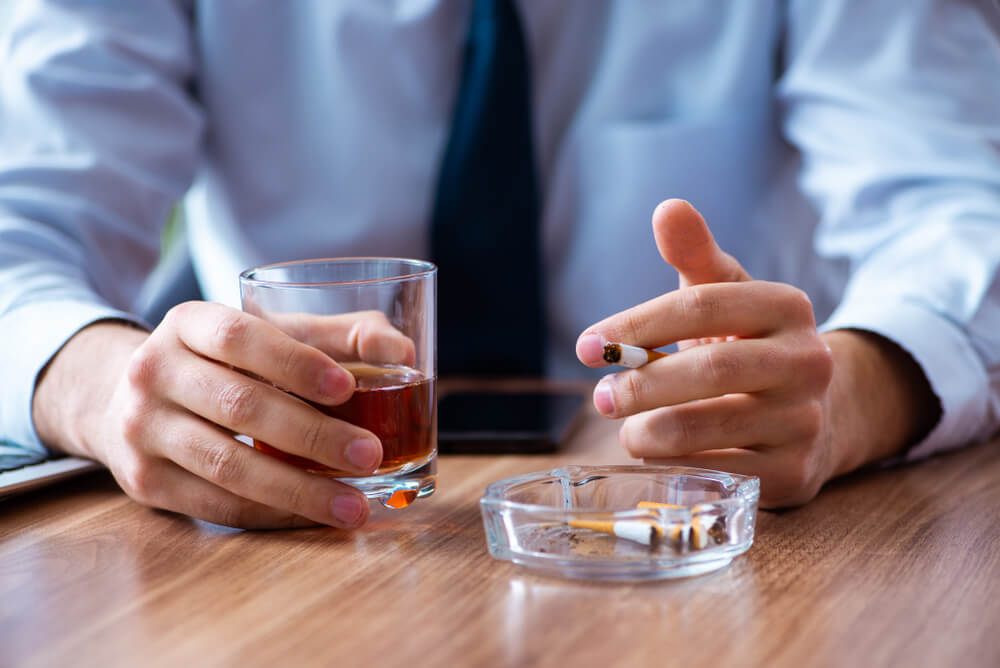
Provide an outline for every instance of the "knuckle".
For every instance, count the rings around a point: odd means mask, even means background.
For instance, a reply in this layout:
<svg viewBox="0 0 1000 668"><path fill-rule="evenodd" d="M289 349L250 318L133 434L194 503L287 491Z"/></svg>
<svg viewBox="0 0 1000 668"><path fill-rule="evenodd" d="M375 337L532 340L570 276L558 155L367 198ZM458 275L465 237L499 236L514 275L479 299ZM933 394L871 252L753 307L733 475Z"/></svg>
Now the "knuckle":
<svg viewBox="0 0 1000 668"><path fill-rule="evenodd" d="M213 444L200 448L201 469L208 480L223 488L227 488L243 479L244 475L244 461L236 447L225 444Z"/></svg>
<svg viewBox="0 0 1000 668"><path fill-rule="evenodd" d="M207 502L206 515L211 518L213 522L226 526L237 528L242 528L247 526L245 509L242 504L237 501L226 499L221 500Z"/></svg>
<svg viewBox="0 0 1000 668"><path fill-rule="evenodd" d="M834 369L834 362L832 353L828 347L817 337L817 345L811 350L807 360L808 370L811 377L815 378L822 387L826 387L832 380Z"/></svg>
<svg viewBox="0 0 1000 668"><path fill-rule="evenodd" d="M820 464L820 458L817 452L803 441L801 445L790 452L782 468L781 478L772 485L772 490L769 494L773 501L768 505L787 506L795 506L800 505L812 499L818 492L821 485L821 479L819 474Z"/></svg>
<svg viewBox="0 0 1000 668"><path fill-rule="evenodd" d="M725 384L741 375L744 364L740 357L723 350L706 346L701 354L701 372L711 381L717 385Z"/></svg>
<svg viewBox="0 0 1000 668"><path fill-rule="evenodd" d="M644 340L647 328L645 321L638 313L633 310L627 310L620 314L621 319L620 328L623 340Z"/></svg>
<svg viewBox="0 0 1000 668"><path fill-rule="evenodd" d="M663 421L662 438L667 454L677 454L688 451L697 438L701 430L699 420L683 411L675 411L671 410L664 413L661 417Z"/></svg>
<svg viewBox="0 0 1000 668"><path fill-rule="evenodd" d="M360 313L349 329L348 340L352 348L357 351L361 358L365 360L376 357L378 353L379 336L384 333L387 328L391 327L387 318L381 311L365 311Z"/></svg>
<svg viewBox="0 0 1000 668"><path fill-rule="evenodd" d="M789 315L797 321L814 322L814 312L811 300L806 292L789 284L786 288L786 294L784 300Z"/></svg>
<svg viewBox="0 0 1000 668"><path fill-rule="evenodd" d="M364 311L360 314L363 322L368 323L369 326L374 326L374 327L387 325L389 324L389 320L385 313L379 310L373 309L371 310Z"/></svg>
<svg viewBox="0 0 1000 668"><path fill-rule="evenodd" d="M258 409L259 401L259 394L257 389L254 385L247 383L233 383L224 385L218 392L216 400L222 419L227 427L238 429L247 425Z"/></svg>
<svg viewBox="0 0 1000 668"><path fill-rule="evenodd" d="M756 366L758 371L762 376L769 377L784 370L789 362L787 355L782 354L782 352L774 347L768 347L760 352L756 360Z"/></svg>
<svg viewBox="0 0 1000 668"><path fill-rule="evenodd" d="M792 504L803 503L814 495L814 482L816 474L815 458L804 452L794 458L791 471L792 476L787 496Z"/></svg>
<svg viewBox="0 0 1000 668"><path fill-rule="evenodd" d="M142 345L129 358L126 369L126 378L131 387L143 391L154 386L159 375L162 365L161 357L151 345Z"/></svg>
<svg viewBox="0 0 1000 668"><path fill-rule="evenodd" d="M802 425L802 436L803 440L811 442L822 432L824 415L823 404L817 400L809 402L801 417Z"/></svg>
<svg viewBox="0 0 1000 668"><path fill-rule="evenodd" d="M797 484L794 471L785 471L780 479L770 481L769 486L762 485L762 495L767 497L766 505L773 508L791 507L800 505L806 501L804 489Z"/></svg>
<svg viewBox="0 0 1000 668"><path fill-rule="evenodd" d="M120 428L120 434L125 442L132 444L142 441L146 433L146 427L149 421L147 413L139 400L134 400L129 402L123 410L121 417Z"/></svg>
<svg viewBox="0 0 1000 668"><path fill-rule="evenodd" d="M141 504L149 506L152 502L156 485L154 467L145 459L141 457L130 457L119 465L115 476L119 484L129 497Z"/></svg>
<svg viewBox="0 0 1000 668"><path fill-rule="evenodd" d="M356 348L362 360L369 361L379 361L380 354L379 345L379 326L372 320L363 320L358 323L355 336L357 343Z"/></svg>
<svg viewBox="0 0 1000 668"><path fill-rule="evenodd" d="M304 456L317 461L330 460L325 454L329 449L328 446L330 440L327 436L325 425L322 419L317 418L309 421L303 426L300 441Z"/></svg>
<svg viewBox="0 0 1000 668"><path fill-rule="evenodd" d="M631 418L624 420L619 430L618 437L620 445L633 457L640 457L641 453L637 449L642 440L640 435L635 432L640 430Z"/></svg>
<svg viewBox="0 0 1000 668"><path fill-rule="evenodd" d="M195 300L180 303L170 308L165 314L159 326L154 329L154 333L168 331L170 336L177 336L177 333L192 323L203 321L207 312L205 302Z"/></svg>
<svg viewBox="0 0 1000 668"><path fill-rule="evenodd" d="M645 392L645 384L642 374L632 371L621 374L620 383L616 383L617 397L616 405L619 407L619 411L626 410L631 406L638 402Z"/></svg>
<svg viewBox="0 0 1000 668"><path fill-rule="evenodd" d="M365 347L371 347L377 344L379 335L384 334L387 329L393 329L388 318L383 312L376 310L370 310L359 313L358 318L353 325L351 329L351 336L357 343L358 348Z"/></svg>
<svg viewBox="0 0 1000 668"><path fill-rule="evenodd" d="M225 354L245 347L249 333L250 322L241 313L233 312L219 317L214 333L214 342L217 349L220 353Z"/></svg>
<svg viewBox="0 0 1000 668"><path fill-rule="evenodd" d="M749 426L747 417L738 413L730 413L721 417L718 423L719 432L725 436L732 436L741 434L746 432Z"/></svg>
<svg viewBox="0 0 1000 668"><path fill-rule="evenodd" d="M298 480L284 489L283 496L285 509L300 514L305 514L304 510L309 499L314 497L308 493L309 482L305 480Z"/></svg>
<svg viewBox="0 0 1000 668"><path fill-rule="evenodd" d="M294 378L302 367L305 356L303 354L299 346L290 342L283 346L278 354L277 365L280 374L287 378Z"/></svg>
<svg viewBox="0 0 1000 668"><path fill-rule="evenodd" d="M183 320L189 317L194 306L194 302L184 302L174 306L168 310L162 321L170 326L176 325L178 320Z"/></svg>
<svg viewBox="0 0 1000 668"><path fill-rule="evenodd" d="M809 387L826 388L832 380L834 369L834 363L832 353L819 336L810 336L810 340L801 346L795 360L795 374L801 385Z"/></svg>
<svg viewBox="0 0 1000 668"><path fill-rule="evenodd" d="M700 319L714 316L720 313L722 309L722 304L715 292L704 286L696 285L688 288L684 293L684 298L682 303L685 313L690 317Z"/></svg>
<svg viewBox="0 0 1000 668"><path fill-rule="evenodd" d="M639 458L656 454L650 446L656 443L648 420L644 414L631 417L624 421L619 431L619 442L632 457Z"/></svg>

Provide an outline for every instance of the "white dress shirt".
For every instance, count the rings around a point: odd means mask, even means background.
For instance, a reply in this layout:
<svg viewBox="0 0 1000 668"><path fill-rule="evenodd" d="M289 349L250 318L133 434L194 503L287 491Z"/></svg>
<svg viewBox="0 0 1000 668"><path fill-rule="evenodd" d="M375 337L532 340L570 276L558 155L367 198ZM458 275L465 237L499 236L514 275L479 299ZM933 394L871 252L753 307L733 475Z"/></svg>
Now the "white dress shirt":
<svg viewBox="0 0 1000 668"><path fill-rule="evenodd" d="M574 357L574 338L598 319L676 287L676 273L657 256L649 221L653 207L665 197L686 197L705 215L719 243L758 278L790 282L808 291L825 328L860 327L893 339L918 361L943 405L942 419L910 457L984 438L1000 426L1000 18L994 3L923 0L520 1L531 54L537 155L544 200L543 230L552 375L587 374ZM70 335L97 319L130 316L139 289L157 259L161 228L170 205L186 194L189 239L197 274L207 298L239 306L237 274L246 267L293 258L358 255L425 256L436 172L448 132L470 0L103 0L37 0L22 4L0 46L0 440L29 449L42 449L30 417L35 376Z"/></svg>

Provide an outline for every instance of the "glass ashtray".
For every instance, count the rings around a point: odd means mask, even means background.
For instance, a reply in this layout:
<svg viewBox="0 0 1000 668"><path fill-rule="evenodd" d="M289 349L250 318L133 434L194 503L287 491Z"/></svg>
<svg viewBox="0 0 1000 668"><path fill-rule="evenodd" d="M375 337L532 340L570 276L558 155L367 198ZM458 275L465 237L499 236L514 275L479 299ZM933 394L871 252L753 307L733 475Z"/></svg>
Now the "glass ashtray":
<svg viewBox="0 0 1000 668"><path fill-rule="evenodd" d="M493 557L553 575L586 579L637 580L688 577L723 568L752 545L759 494L759 478L690 467L634 466L565 467L500 480L488 486L480 503L489 551Z"/></svg>

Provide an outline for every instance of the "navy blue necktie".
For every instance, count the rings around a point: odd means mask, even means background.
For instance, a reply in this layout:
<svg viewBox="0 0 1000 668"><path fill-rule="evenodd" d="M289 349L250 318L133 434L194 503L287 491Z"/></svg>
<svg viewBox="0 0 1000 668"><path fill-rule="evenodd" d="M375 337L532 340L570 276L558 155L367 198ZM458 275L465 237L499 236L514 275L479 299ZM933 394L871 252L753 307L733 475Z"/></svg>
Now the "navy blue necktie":
<svg viewBox="0 0 1000 668"><path fill-rule="evenodd" d="M522 28L513 0L475 0L465 48L461 78L453 114L451 132L440 169L432 221L431 255L438 266L438 367L441 375L496 375L541 376L544 372L545 333L538 219L540 207L533 152L530 94L530 71Z"/></svg>

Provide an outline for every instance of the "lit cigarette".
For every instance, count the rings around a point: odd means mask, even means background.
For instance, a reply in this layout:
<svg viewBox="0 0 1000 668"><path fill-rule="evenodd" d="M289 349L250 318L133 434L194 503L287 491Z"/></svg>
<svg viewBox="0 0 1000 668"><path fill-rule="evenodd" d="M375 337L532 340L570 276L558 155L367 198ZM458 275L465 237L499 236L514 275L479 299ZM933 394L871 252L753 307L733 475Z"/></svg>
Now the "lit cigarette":
<svg viewBox="0 0 1000 668"><path fill-rule="evenodd" d="M604 521L594 520L569 520L568 525L572 527L590 530L609 534L648 546L655 547L663 536L663 528L655 522L650 520L637 519L637 520Z"/></svg>
<svg viewBox="0 0 1000 668"><path fill-rule="evenodd" d="M669 354L627 344L609 342L603 346L603 360L608 363L633 368L638 368L648 363L667 356Z"/></svg>

